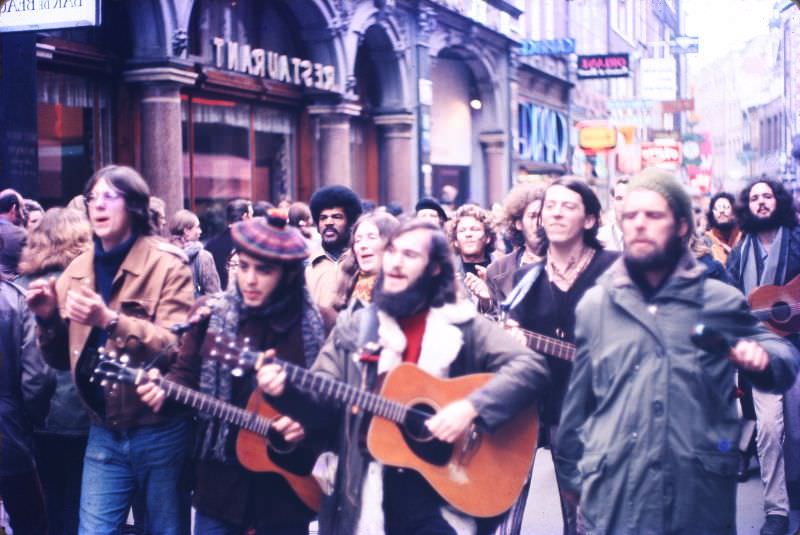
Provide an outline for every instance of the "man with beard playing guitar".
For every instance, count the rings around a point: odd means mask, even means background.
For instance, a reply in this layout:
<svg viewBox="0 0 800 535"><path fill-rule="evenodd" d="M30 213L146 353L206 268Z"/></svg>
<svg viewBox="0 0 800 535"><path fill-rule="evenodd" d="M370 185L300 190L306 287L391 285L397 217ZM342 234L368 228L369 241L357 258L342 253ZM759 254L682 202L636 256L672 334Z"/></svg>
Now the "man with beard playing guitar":
<svg viewBox="0 0 800 535"><path fill-rule="evenodd" d="M445 233L429 222L414 219L402 225L388 241L371 306L359 310L344 322L338 323L311 369L323 380L332 379L369 388L375 374L411 364L433 376L454 377L481 372L496 372L492 379L466 396L446 405L423 424L436 439L453 444L473 425L492 432L524 409L530 409L536 393L545 388L549 373L544 357L527 349L496 325L479 315L469 303L456 301L457 292L451 251ZM308 432L323 431L334 440L339 462L332 494L323 503L320 515L320 532L325 535L351 535L360 533L465 535L491 532L500 519L468 517L448 504L417 471L384 466L373 460L364 445L365 411L355 410L351 404L334 406L319 395L310 395L287 379L287 368L273 362L259 368L258 383L276 407L300 421ZM377 340L382 348L376 357L353 358L365 339ZM490 493L497 489L485 488Z"/></svg>
<svg viewBox="0 0 800 535"><path fill-rule="evenodd" d="M240 261L234 284L224 293L201 298L190 312L188 330L181 338L180 353L193 361L200 378L199 390L217 399L243 408L256 387L255 373L246 371L238 377L231 373L232 366L222 358L217 336L228 339L233 335L240 345L255 350L274 349L283 359L305 367L312 362L324 341L325 329L320 312L312 302L304 283L303 261L308 255L305 241L296 228L286 226L286 220L279 211L271 211L267 220L258 216L232 225L231 236ZM207 417L201 412L198 426L193 504L196 510L195 534L241 535L254 527L258 535L306 535L314 513L300 501L283 478L273 473L254 473L245 469L237 458L237 428L227 422ZM137 387L142 400L158 412L164 402L166 393L155 381ZM288 417L279 417L271 427L290 442L299 441L304 435L302 427ZM151 378L157 379L158 373L151 371Z"/></svg>
<svg viewBox="0 0 800 535"><path fill-rule="evenodd" d="M800 275L800 233L793 199L780 182L761 177L750 184L741 192L737 214L743 237L728 257L727 268L737 287L747 296L758 287L766 285L783 285ZM793 388L784 395L753 390L757 424L756 442L764 491L765 522L761 530L762 535L784 534L789 530L788 519L790 507L786 476L785 451L797 451L799 444L789 444L791 437L785 434L785 430L798 429L800 422L790 421L789 416L797 411L784 411L786 406L798 407L797 389ZM786 338L800 349L800 336L795 332ZM784 436L788 441L784 446Z"/></svg>

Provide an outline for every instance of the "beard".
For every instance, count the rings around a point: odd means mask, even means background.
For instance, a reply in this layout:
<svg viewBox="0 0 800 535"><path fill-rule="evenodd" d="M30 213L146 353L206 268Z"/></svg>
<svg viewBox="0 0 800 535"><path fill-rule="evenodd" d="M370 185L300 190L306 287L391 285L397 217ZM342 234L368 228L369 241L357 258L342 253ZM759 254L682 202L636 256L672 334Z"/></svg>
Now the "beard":
<svg viewBox="0 0 800 535"><path fill-rule="evenodd" d="M403 318L411 316L429 306L432 294L433 278L426 270L421 276L404 290L394 293L388 293L384 291L383 286L384 276L382 271L378 276L373 294L373 303L382 311L394 318Z"/></svg>
<svg viewBox="0 0 800 535"><path fill-rule="evenodd" d="M781 218L779 214L779 210L776 208L770 215L764 218L756 216L748 210L746 215L741 223L741 228L744 233L753 234L778 229L781 225Z"/></svg>
<svg viewBox="0 0 800 535"><path fill-rule="evenodd" d="M671 272L685 252L686 248L680 236L675 233L669 239L663 249L654 251L642 257L631 257L626 250L624 257L624 261L627 268L633 278L642 278L645 273L654 271L665 270Z"/></svg>
<svg viewBox="0 0 800 535"><path fill-rule="evenodd" d="M349 245L350 236L349 229L342 233L340 233L334 228L324 228L320 234L322 248L330 255L338 258ZM332 230L335 234L334 239L326 239L324 233L329 230Z"/></svg>
<svg viewBox="0 0 800 535"><path fill-rule="evenodd" d="M713 218L709 220L710 227L719 231L725 235L729 235L731 231L736 227L736 221L732 220L722 223L718 222Z"/></svg>

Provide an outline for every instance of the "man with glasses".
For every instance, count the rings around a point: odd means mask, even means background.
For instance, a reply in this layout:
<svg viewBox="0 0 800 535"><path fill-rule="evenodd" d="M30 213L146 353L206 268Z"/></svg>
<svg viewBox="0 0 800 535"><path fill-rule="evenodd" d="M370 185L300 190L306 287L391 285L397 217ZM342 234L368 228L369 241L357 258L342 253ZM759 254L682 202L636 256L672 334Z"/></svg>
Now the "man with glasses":
<svg viewBox="0 0 800 535"><path fill-rule="evenodd" d="M741 234L734 211L735 199L733 195L727 192L719 192L711 198L707 215L707 221L708 229L705 236L711 241L711 251L714 259L725 265L729 254L739 241Z"/></svg>
<svg viewBox="0 0 800 535"><path fill-rule="evenodd" d="M25 243L27 234L24 228L25 214L23 197L13 189L7 189L0 192L0 278L12 279L17 276L17 269L22 249Z"/></svg>
<svg viewBox="0 0 800 535"><path fill-rule="evenodd" d="M153 236L148 215L149 187L133 168L111 165L96 172L85 188L86 205L95 245L75 259L59 278L34 280L29 287L26 300L38 323L38 341L47 363L58 369L71 369L79 394L92 420L84 462L78 533L96 535L118 533L135 498L144 497L149 532L163 534L185 533L186 528L182 514L189 497L180 495L179 486L190 436L189 420L171 405L156 413L139 399L133 386L90 382L100 349L128 354L131 366L155 368L170 380L192 387L198 374L194 363L179 356L173 358L169 348L177 342L169 328L185 320L193 299L192 277L184 256L174 247Z"/></svg>

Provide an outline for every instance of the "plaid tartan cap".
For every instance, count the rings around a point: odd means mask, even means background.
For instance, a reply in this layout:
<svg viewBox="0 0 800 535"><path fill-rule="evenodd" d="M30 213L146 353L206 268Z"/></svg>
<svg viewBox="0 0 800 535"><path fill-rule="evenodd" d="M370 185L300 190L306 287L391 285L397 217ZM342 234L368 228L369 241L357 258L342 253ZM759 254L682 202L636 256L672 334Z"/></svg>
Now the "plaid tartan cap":
<svg viewBox="0 0 800 535"><path fill-rule="evenodd" d="M272 261L285 262L300 261L306 259L309 255L305 240L297 229L287 225L287 217L284 211L274 209L269 211L267 217L255 217L237 223L232 226L231 232L232 238L237 249L261 259Z"/></svg>

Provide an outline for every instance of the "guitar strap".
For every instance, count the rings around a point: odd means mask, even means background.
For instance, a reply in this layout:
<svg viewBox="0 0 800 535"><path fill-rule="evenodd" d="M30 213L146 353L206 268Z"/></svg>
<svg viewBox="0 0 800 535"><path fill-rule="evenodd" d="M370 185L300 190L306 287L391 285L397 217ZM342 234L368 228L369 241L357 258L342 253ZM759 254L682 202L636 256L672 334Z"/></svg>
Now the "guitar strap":
<svg viewBox="0 0 800 535"><path fill-rule="evenodd" d="M542 273L544 262L537 262L528 272L515 286L504 301L499 305L502 320L507 319L507 314L519 305Z"/></svg>
<svg viewBox="0 0 800 535"><path fill-rule="evenodd" d="M359 352L359 361L361 364L361 387L366 390L371 392L375 389L377 378L377 366L381 351L378 332L379 326L378 312L376 305L368 305L364 310L359 328L359 335L356 348Z"/></svg>

